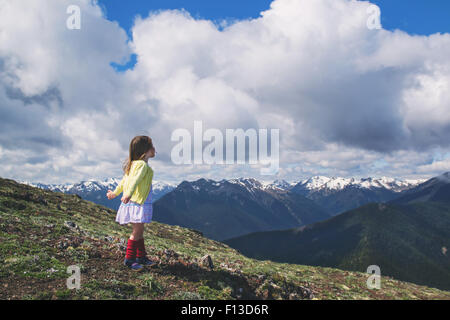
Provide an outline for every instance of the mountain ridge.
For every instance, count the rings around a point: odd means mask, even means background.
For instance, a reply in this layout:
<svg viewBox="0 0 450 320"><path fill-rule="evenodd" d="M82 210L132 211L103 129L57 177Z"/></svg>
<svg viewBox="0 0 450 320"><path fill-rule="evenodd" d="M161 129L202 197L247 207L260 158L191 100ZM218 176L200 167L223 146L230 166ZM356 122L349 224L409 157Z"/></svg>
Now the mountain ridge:
<svg viewBox="0 0 450 320"><path fill-rule="evenodd" d="M408 190L401 196L391 201L391 203L401 203L405 204L418 202L429 201L450 202L450 172L448 172L443 174L436 177L430 179L422 183L415 187Z"/></svg>
<svg viewBox="0 0 450 320"><path fill-rule="evenodd" d="M279 191L291 191L308 198L334 215L360 206L370 202L386 202L395 199L402 192L417 185L421 180L404 180L384 177L380 178L363 178L359 179L334 177L315 176L298 182L290 182L280 179L269 182L263 182L253 178L239 178L216 180L202 178L214 184L226 182L243 186L245 188L254 188L266 191L270 190ZM120 198L109 202L103 195L109 189L114 189L121 179L115 178L98 181L93 179L73 184L47 184L23 182L27 184L49 190L72 194L77 194L84 199L116 209L120 206ZM179 185L156 181L153 185L154 192L153 197L154 203ZM180 183L192 183L196 181L183 181Z"/></svg>
<svg viewBox="0 0 450 320"><path fill-rule="evenodd" d="M218 240L228 237L260 230L271 230L279 228L299 226L324 219L330 216L327 212L310 200L300 195L294 194L288 191L265 185L255 179L241 178L217 181L209 179L200 179L193 182L183 181L171 192L166 194L154 204L154 220L172 225L179 225L199 230L209 237Z"/></svg>
<svg viewBox="0 0 450 320"><path fill-rule="evenodd" d="M402 193L418 185L423 180L403 180L391 178L363 178L359 179L351 178L331 178L320 176L301 181L290 189L292 192L300 194L314 201L334 215L356 208L371 202L387 202L401 196Z"/></svg>
<svg viewBox="0 0 450 320"><path fill-rule="evenodd" d="M93 179L72 184L50 184L32 183L25 181L20 182L28 185L51 191L69 194L76 194L86 200L102 205L106 206L112 209L117 209L120 205L120 196L112 200L108 200L106 197L107 190L114 190L121 180L121 178L109 178L111 179L99 180ZM153 194L153 201L156 201L164 195L172 190L176 187L174 184L157 181L152 182Z"/></svg>
<svg viewBox="0 0 450 320"><path fill-rule="evenodd" d="M408 188L411 186L418 185L428 179L399 179L386 177L376 178L371 177L358 179L356 178L331 177L323 176L314 176L309 178L300 180L296 182L289 182L283 179L279 179L269 182L263 182L251 177L245 177L217 180L202 178L206 180L219 182L228 181L238 183L245 180L253 180L257 182L264 188L279 188L284 190L288 190L297 185L306 185L308 190L317 190L326 188L335 189L342 188L349 185L359 186L363 188L378 187L392 188L401 191L401 187ZM116 186L121 178L111 178L102 180L94 179L84 180L76 183L54 184L48 184L36 182L32 182L21 180L20 183L53 191L66 192L76 186L83 185L91 183L108 187ZM179 183L170 183L162 181L153 181L156 185L176 187ZM182 180L189 182L197 181L200 179L188 181Z"/></svg>

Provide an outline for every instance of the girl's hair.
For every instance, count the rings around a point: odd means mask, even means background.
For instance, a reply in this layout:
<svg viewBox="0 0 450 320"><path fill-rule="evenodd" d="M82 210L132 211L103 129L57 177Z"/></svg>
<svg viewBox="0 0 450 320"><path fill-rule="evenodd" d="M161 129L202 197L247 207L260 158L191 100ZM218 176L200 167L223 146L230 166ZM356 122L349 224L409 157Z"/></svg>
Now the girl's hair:
<svg viewBox="0 0 450 320"><path fill-rule="evenodd" d="M137 136L132 139L129 148L129 157L125 162L123 166L124 174L128 175L131 167L132 161L139 160L143 160L146 154L149 150L154 149L153 143L151 138L147 136Z"/></svg>

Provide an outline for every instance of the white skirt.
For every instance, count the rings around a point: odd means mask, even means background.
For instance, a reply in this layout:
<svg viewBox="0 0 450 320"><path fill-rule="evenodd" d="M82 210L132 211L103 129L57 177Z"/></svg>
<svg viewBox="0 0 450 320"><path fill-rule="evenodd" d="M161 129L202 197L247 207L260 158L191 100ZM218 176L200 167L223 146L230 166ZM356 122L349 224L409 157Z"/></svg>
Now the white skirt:
<svg viewBox="0 0 450 320"><path fill-rule="evenodd" d="M116 220L120 225L131 223L150 223L152 220L152 214L153 210L152 203L152 190L150 190L149 194L144 204L140 205L138 203L132 202L125 204L122 201L116 216Z"/></svg>

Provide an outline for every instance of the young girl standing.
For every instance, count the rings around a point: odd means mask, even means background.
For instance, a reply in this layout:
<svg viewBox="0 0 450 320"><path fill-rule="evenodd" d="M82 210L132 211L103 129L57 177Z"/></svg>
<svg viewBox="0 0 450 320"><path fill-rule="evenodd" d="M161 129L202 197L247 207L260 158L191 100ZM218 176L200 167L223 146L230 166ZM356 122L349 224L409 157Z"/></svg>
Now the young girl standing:
<svg viewBox="0 0 450 320"><path fill-rule="evenodd" d="M152 187L153 171L148 165L148 159L154 157L156 152L150 137L146 136L137 136L132 139L129 149L129 157L123 166L124 175L121 181L114 191L108 190L107 195L108 199L112 199L118 196L123 192L122 201L117 213L116 222L122 225L131 223L133 227L133 231L128 240L124 265L135 271L143 270L143 266L151 266L155 263L147 258L145 248L143 235L145 223L150 223L152 219Z"/></svg>

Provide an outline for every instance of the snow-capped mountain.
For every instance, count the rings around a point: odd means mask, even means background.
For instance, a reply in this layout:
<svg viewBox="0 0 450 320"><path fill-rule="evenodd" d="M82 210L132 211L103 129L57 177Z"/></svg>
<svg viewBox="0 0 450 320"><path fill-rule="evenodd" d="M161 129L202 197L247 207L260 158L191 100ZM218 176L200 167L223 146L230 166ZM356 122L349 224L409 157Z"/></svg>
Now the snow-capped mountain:
<svg viewBox="0 0 450 320"><path fill-rule="evenodd" d="M224 182L241 185L249 189L257 189L266 190L270 189L287 191L295 189L298 191L302 190L302 193L308 194L315 193L320 191L330 193L348 188L359 188L372 190L375 189L386 189L398 193L413 188L426 180L427 179L405 180L385 177L379 178L360 178L362 179L335 177L317 176L302 180L299 182L289 182L285 180L279 179L272 182L265 182L259 181L253 178L239 178L226 180L226 179L217 182L206 178L205 181L212 181L217 186Z"/></svg>
<svg viewBox="0 0 450 320"><path fill-rule="evenodd" d="M296 183L289 182L285 180L276 180L271 183L267 183L266 186L266 188L278 189L285 190L289 190L293 187L294 187Z"/></svg>
<svg viewBox="0 0 450 320"><path fill-rule="evenodd" d="M412 188L425 181L426 180L403 180L385 177L379 178L360 178L362 179L349 178L333 177L331 178L323 176L317 176L303 180L296 184L295 187L297 191L303 191L308 193L312 193L322 191L330 192L342 190L349 187L353 187L367 189L379 189L383 188L395 192L400 192Z"/></svg>
<svg viewBox="0 0 450 320"><path fill-rule="evenodd" d="M219 181L208 179L200 179L196 181L189 182L195 190L201 190L203 186L208 186L208 188L218 188L228 184L238 186L245 188L248 192L252 193L256 190L271 191L287 191L295 185L295 183L290 183L284 180L276 180L273 182L263 182L253 178L247 178L241 177L239 178L227 179L223 179Z"/></svg>
<svg viewBox="0 0 450 320"><path fill-rule="evenodd" d="M370 202L385 202L390 201L400 196L404 192L415 187L425 180L403 180L385 177L379 178L364 178L360 179L335 177L316 176L301 181L289 190L302 195L314 201L330 211L331 213L336 214L361 206Z"/></svg>
<svg viewBox="0 0 450 320"><path fill-rule="evenodd" d="M201 179L194 181L183 181L172 191L154 203L154 221L191 228L201 231L206 236L217 240L221 240L252 232L293 228L327 219L331 217L329 213L311 200L299 195L280 188L274 188L253 178L239 178L219 181L208 179Z"/></svg>
<svg viewBox="0 0 450 320"><path fill-rule="evenodd" d="M66 183L68 184L49 184L35 183L24 181L22 183L39 188L56 192L68 193L81 192L92 192L102 190L114 189L120 181L121 179L111 178L106 180L100 181L94 180L82 181L78 183L72 184Z"/></svg>
<svg viewBox="0 0 450 320"><path fill-rule="evenodd" d="M23 183L36 187L56 192L60 192L70 194L76 194L82 197L83 199L91 201L98 204L104 205L113 209L117 209L120 204L120 197L110 200L105 197L108 190L114 190L120 182L121 178L110 178L102 181L92 180L84 181L73 184L48 184L24 182ZM174 189L176 185L160 181L153 181L152 185L153 191L153 202L157 200Z"/></svg>
<svg viewBox="0 0 450 320"><path fill-rule="evenodd" d="M230 187L234 186L240 190L245 190L249 195L261 192L292 192L303 196L315 202L331 213L335 214L364 205L369 202L383 202L390 201L398 197L403 192L415 187L425 180L403 180L385 177L379 178L365 178L361 179L351 178L317 176L295 183L284 180L276 180L272 182L262 182L252 178L245 178L225 179L218 181L207 179L200 179L194 182L182 182L196 193L201 192L207 194L216 190L231 190ZM56 184L24 183L41 188L53 191L79 195L84 199L116 209L120 204L120 199L107 200L105 194L108 189L113 190L121 180L116 178L112 178L101 181L89 180L74 184ZM153 181L153 198L154 202L175 189L176 185L159 181Z"/></svg>

